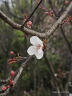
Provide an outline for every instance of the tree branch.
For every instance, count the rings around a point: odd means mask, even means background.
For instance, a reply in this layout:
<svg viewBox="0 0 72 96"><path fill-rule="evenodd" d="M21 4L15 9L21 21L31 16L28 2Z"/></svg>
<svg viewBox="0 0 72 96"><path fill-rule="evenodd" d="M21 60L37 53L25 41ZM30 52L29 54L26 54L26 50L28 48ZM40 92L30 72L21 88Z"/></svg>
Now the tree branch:
<svg viewBox="0 0 72 96"><path fill-rule="evenodd" d="M66 17L69 11L71 10L72 6L72 0L71 2L64 13L63 13L61 17L60 15L60 17L54 24L48 32L46 33L48 37L52 34L53 34L56 29L62 22Z"/></svg>
<svg viewBox="0 0 72 96"><path fill-rule="evenodd" d="M23 28L24 26L33 15L39 6L42 2L42 0L40 0L40 1L36 7L28 18L21 27Z"/></svg>
<svg viewBox="0 0 72 96"><path fill-rule="evenodd" d="M65 40L69 50L71 54L72 55L72 50L71 45L66 36L65 35L62 25L61 24L60 29L62 34ZM68 91L69 82L71 81L72 69L72 64L71 67L70 74L69 74L67 83L65 87L65 91ZM57 17L60 15L60 11L58 14L54 11L55 15L55 17ZM51 0L49 0L50 2L51 8L54 9L52 5L52 4ZM64 7L62 7L61 12L63 8ZM71 59L72 57L71 55ZM56 19L57 19L58 18L56 18Z"/></svg>
<svg viewBox="0 0 72 96"><path fill-rule="evenodd" d="M48 47L46 49L45 56L45 60L46 60L48 65L50 69L53 80L53 82L55 86L54 87L55 89L54 90L58 92L58 96L61 96L60 92L60 88L58 83L60 82L58 80L56 76L55 78L55 71L53 65L49 62L48 57L48 49L47 51Z"/></svg>
<svg viewBox="0 0 72 96"><path fill-rule="evenodd" d="M0 18L10 25L12 27L15 29L20 30L31 35L36 35L42 38L49 37L52 33L53 35L53 33L56 29L61 23L67 15L70 10L71 10L72 6L72 0L71 2L64 13L62 15L54 24L51 28L47 33L40 33L33 30L29 29L25 27L24 28L20 27L23 26L14 22L8 17L0 10Z"/></svg>
<svg viewBox="0 0 72 96"><path fill-rule="evenodd" d="M31 61L32 56L29 56L23 64L22 62L22 64L18 70L18 72L14 79L14 83L13 87L8 88L5 92L1 92L0 96L5 96L9 94L11 90L13 90L15 86L17 83L17 82L21 75L25 66L26 66L29 61L30 59ZM4 83L5 82L5 83L8 82L8 80L5 81L7 82L4 81L0 81Z"/></svg>

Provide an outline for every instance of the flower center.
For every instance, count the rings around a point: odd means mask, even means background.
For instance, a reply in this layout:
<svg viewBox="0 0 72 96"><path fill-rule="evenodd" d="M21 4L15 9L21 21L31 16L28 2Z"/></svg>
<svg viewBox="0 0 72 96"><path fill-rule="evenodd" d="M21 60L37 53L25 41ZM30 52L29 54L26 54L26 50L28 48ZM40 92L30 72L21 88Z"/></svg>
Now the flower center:
<svg viewBox="0 0 72 96"><path fill-rule="evenodd" d="M37 46L37 50L41 48L41 45L39 43Z"/></svg>

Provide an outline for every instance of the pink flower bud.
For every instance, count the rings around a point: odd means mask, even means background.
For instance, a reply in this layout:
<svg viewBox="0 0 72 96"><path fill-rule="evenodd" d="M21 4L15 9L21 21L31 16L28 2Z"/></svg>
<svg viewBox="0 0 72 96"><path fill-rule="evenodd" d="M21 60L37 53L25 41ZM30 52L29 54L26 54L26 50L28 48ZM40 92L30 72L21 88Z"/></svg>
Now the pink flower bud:
<svg viewBox="0 0 72 96"><path fill-rule="evenodd" d="M8 85L7 88L10 88L10 85Z"/></svg>
<svg viewBox="0 0 72 96"><path fill-rule="evenodd" d="M10 73L11 77L14 77L15 75L15 73L12 69Z"/></svg>
<svg viewBox="0 0 72 96"><path fill-rule="evenodd" d="M2 89L4 91L6 91L7 87L8 86L3 86Z"/></svg>
<svg viewBox="0 0 72 96"><path fill-rule="evenodd" d="M27 22L27 27L30 28L31 28L32 22L30 21Z"/></svg>
<svg viewBox="0 0 72 96"><path fill-rule="evenodd" d="M48 15L50 15L50 12L46 11L48 12L44 12Z"/></svg>
<svg viewBox="0 0 72 96"><path fill-rule="evenodd" d="M14 55L14 51L10 51L10 55Z"/></svg>
<svg viewBox="0 0 72 96"><path fill-rule="evenodd" d="M10 79L9 82L9 83L12 87L14 83L14 81Z"/></svg>

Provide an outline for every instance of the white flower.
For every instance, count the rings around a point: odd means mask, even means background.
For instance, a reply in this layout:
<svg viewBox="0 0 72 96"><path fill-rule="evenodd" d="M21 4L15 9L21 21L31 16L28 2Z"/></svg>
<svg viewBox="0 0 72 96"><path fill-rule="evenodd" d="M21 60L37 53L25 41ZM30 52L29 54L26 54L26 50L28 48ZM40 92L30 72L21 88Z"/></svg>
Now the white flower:
<svg viewBox="0 0 72 96"><path fill-rule="evenodd" d="M43 56L43 52L44 54L43 49L43 42L36 36L32 36L30 39L30 41L32 45L32 46L29 47L27 51L29 55L34 55L38 58L36 59L41 59Z"/></svg>
<svg viewBox="0 0 72 96"><path fill-rule="evenodd" d="M56 78L58 76L56 72L54 75Z"/></svg>

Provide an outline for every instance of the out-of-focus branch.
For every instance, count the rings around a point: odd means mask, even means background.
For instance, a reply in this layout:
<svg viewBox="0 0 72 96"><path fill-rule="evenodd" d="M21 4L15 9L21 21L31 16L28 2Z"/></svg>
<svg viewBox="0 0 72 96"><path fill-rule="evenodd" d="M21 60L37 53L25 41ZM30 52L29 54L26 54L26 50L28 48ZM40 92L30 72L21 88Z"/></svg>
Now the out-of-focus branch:
<svg viewBox="0 0 72 96"><path fill-rule="evenodd" d="M65 40L69 50L72 55L72 48L70 43L65 35L64 31L61 25L60 30L61 28L61 32Z"/></svg>
<svg viewBox="0 0 72 96"><path fill-rule="evenodd" d="M60 17L62 12L64 11L65 0L63 0L63 2L62 6L59 11L57 15L59 16L57 17Z"/></svg>
<svg viewBox="0 0 72 96"><path fill-rule="evenodd" d="M51 0L47 0L49 1L49 4L54 13L56 19L58 19L61 15L61 14L64 10L64 6L65 0L63 0L63 2L62 6L59 11L60 12L56 12L56 11L53 5Z"/></svg>
<svg viewBox="0 0 72 96"><path fill-rule="evenodd" d="M58 87L57 91L61 89L62 90L63 90L63 86L61 85L62 86L58 86L59 81L58 80L54 75L55 75L55 71L53 65L49 63L48 63L49 67L50 68L53 75L51 76L55 79L54 80L55 83L57 89ZM52 4L52 2L53 1L49 0L49 3L51 8L54 12L55 16L56 21L59 17L54 8ZM46 51L45 55L47 62L50 62L48 60L48 55ZM60 84L61 84L61 83L60 82ZM59 95L60 95L60 94L59 93Z"/></svg>
<svg viewBox="0 0 72 96"><path fill-rule="evenodd" d="M51 0L48 0L50 6L53 11L55 16L57 17L57 13L56 13L53 5Z"/></svg>
<svg viewBox="0 0 72 96"><path fill-rule="evenodd" d="M15 13L11 12L9 5L9 2L7 1L3 1L3 3L4 3L7 10L10 16L14 16L12 17L16 18L20 20L24 20L24 18L14 14Z"/></svg>
<svg viewBox="0 0 72 96"><path fill-rule="evenodd" d="M45 59L47 62L47 64L51 72L52 78L54 80L52 80L54 84L53 88L54 86L54 91L55 89L58 93L58 96L61 96L60 91L59 81L58 80L56 76L55 78L55 71L53 65L49 62L48 57L48 49L47 51L48 48L47 46L45 53Z"/></svg>
<svg viewBox="0 0 72 96"><path fill-rule="evenodd" d="M52 27L52 28L46 33L48 37L49 35L50 37L51 33L52 35L55 30L61 23L67 15L70 10L71 10L72 6L72 0L69 6L68 6L66 10L60 17Z"/></svg>
<svg viewBox="0 0 72 96"><path fill-rule="evenodd" d="M72 55L72 50L71 45L64 33L64 31L62 25L60 26L61 32L66 42L70 52ZM55 16L58 17L59 13L57 14L53 7L51 0L49 0L49 2L51 6L51 7L54 11Z"/></svg>
<svg viewBox="0 0 72 96"><path fill-rule="evenodd" d="M70 10L71 10L72 6L72 2L71 2L64 13L62 15L53 25L50 30L49 29L47 33L40 33L33 30L29 29L25 27L24 28L20 27L23 26L14 22L1 11L0 12L0 18L10 25L12 27L15 29L20 30L28 34L32 35L36 35L42 38L48 37L52 35L50 34L54 34L53 33L56 29L61 23L67 15Z"/></svg>
<svg viewBox="0 0 72 96"><path fill-rule="evenodd" d="M62 25L61 24L60 29L62 34L65 40L69 50L71 54L72 55L72 48L70 43L65 35ZM69 82L71 81L72 71L72 64L71 67L70 73L68 77L67 83L65 87L65 91L68 91ZM59 14L60 15L61 12L59 12L57 15L56 12L54 10L56 18ZM50 2L51 8L54 9L52 5L52 4L51 0L49 0ZM63 7L62 7L61 11L62 11ZM71 55L71 59L72 57Z"/></svg>

